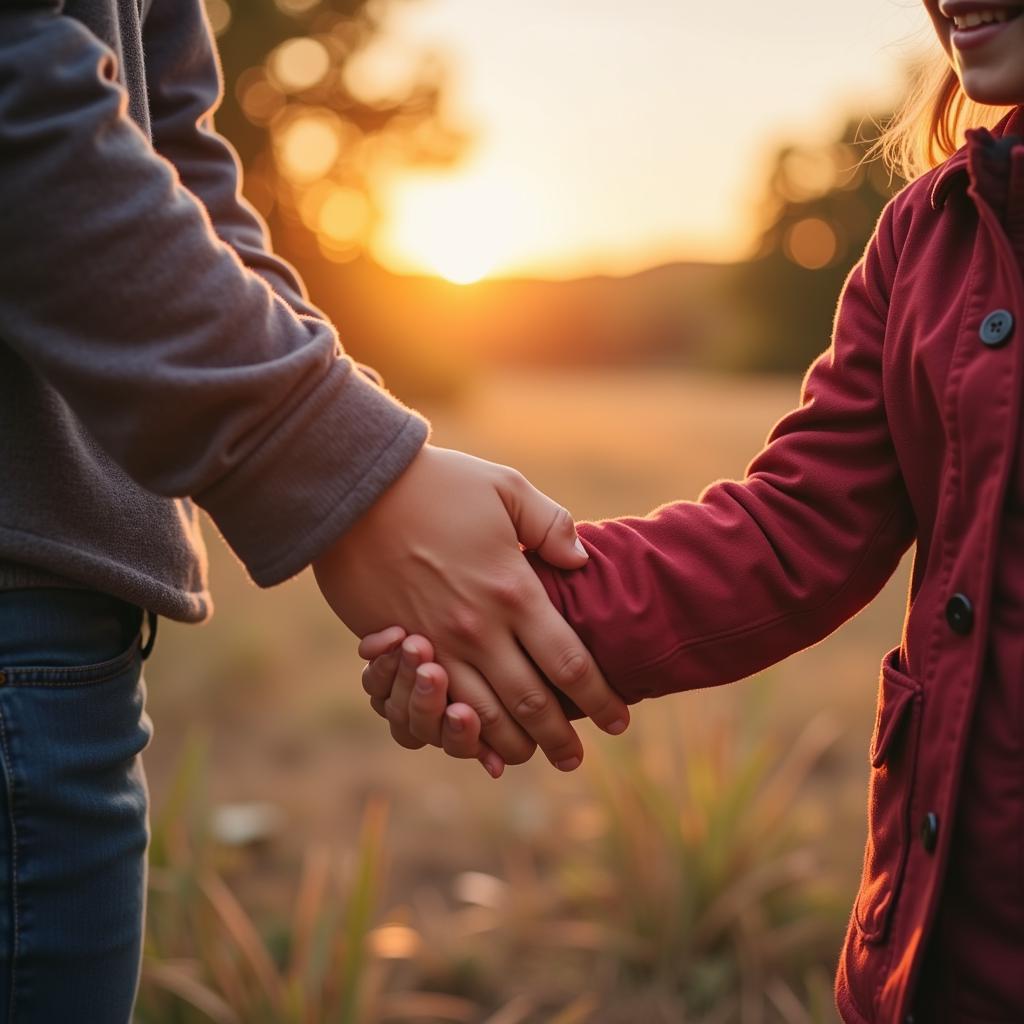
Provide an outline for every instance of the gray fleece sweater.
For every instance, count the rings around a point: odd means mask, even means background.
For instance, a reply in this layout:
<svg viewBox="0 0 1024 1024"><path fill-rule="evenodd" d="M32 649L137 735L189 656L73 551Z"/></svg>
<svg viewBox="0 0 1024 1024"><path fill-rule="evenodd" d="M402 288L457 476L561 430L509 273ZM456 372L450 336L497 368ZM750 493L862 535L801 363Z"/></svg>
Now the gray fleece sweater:
<svg viewBox="0 0 1024 1024"><path fill-rule="evenodd" d="M220 90L218 63L199 0L0 0L0 588L63 581L102 590L174 619L200 621L212 611L195 505L205 508L258 585L273 585L302 570L352 523L406 467L424 443L428 426L357 369L289 266L270 254L263 222L240 198L237 158L211 125Z"/></svg>

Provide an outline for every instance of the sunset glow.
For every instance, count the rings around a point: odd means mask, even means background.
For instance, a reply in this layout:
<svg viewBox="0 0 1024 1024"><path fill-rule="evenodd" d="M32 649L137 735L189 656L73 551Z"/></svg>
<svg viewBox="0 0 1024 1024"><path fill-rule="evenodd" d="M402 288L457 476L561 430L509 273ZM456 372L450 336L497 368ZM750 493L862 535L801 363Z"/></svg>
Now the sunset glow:
<svg viewBox="0 0 1024 1024"><path fill-rule="evenodd" d="M881 109L899 93L903 64L932 41L921 3L904 0L868 0L856 5L823 4L818 0L785 0L779 4L699 5L642 0L632 7L615 0L525 0L516 6L485 0L424 0L396 6L386 37L358 70L369 80L423 49L441 52L452 71L448 105L474 141L468 159L445 172L408 168L376 186L383 218L370 243L375 258L399 273L428 273L465 283L487 276L571 277L603 273L626 274L672 260L730 261L748 256L755 244L760 183L780 139L805 142L833 133L846 116ZM830 241L807 224L790 240L795 256L811 266L824 260Z"/></svg>

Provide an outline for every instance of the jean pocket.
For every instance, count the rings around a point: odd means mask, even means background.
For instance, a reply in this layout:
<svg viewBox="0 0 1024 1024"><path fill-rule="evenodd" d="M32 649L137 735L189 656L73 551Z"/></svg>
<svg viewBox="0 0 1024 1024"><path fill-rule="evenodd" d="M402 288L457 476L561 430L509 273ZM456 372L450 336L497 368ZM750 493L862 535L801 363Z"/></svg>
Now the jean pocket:
<svg viewBox="0 0 1024 1024"><path fill-rule="evenodd" d="M80 665L49 665L43 664L14 666L0 670L0 682L8 686L70 687L96 685L122 676L137 659L141 661L140 637L136 636L120 653L109 659Z"/></svg>
<svg viewBox="0 0 1024 1024"><path fill-rule="evenodd" d="M896 648L883 659L875 724L870 749L871 774L869 783L868 832L862 878L855 906L855 918L860 932L865 942L878 943L884 941L892 911L902 882L910 841L909 812L921 722L922 691L919 683L900 669L900 649Z"/></svg>
<svg viewBox="0 0 1024 1024"><path fill-rule="evenodd" d="M70 687L100 683L118 676L129 669L140 655L140 640L143 610L109 595L67 588L48 588L35 590L0 592L0 682L8 686Z"/></svg>

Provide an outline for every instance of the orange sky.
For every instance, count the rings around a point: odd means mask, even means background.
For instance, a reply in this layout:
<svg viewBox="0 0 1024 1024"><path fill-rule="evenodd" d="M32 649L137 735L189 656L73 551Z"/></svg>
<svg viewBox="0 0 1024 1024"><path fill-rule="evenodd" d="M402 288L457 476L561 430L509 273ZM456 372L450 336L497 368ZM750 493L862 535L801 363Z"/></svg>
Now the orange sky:
<svg viewBox="0 0 1024 1024"><path fill-rule="evenodd" d="M465 163L447 174L398 174L383 187L386 219L374 241L374 254L395 271L432 272L466 282L486 274L525 274L559 277L598 272L625 273L669 259L732 259L744 255L751 241L751 211L760 172L779 133L807 137L833 129L847 111L864 109L894 96L902 62L930 42L923 11L915 0L786 0L696 4L677 0L420 0L398 5L389 37L367 60L369 74L399 74L408 53L428 45L444 52L453 67L452 110L477 136Z"/></svg>

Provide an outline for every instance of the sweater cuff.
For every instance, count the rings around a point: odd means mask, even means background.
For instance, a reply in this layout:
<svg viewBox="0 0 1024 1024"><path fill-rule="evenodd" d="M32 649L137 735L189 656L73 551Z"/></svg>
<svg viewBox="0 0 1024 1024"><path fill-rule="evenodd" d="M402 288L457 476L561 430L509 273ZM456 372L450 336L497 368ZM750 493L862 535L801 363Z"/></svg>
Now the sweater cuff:
<svg viewBox="0 0 1024 1024"><path fill-rule="evenodd" d="M302 415L293 415L239 466L195 499L204 507L257 584L265 588L282 582L306 568L354 524L411 463L428 438L429 424L369 379L347 357L337 358L325 378L302 404Z"/></svg>

